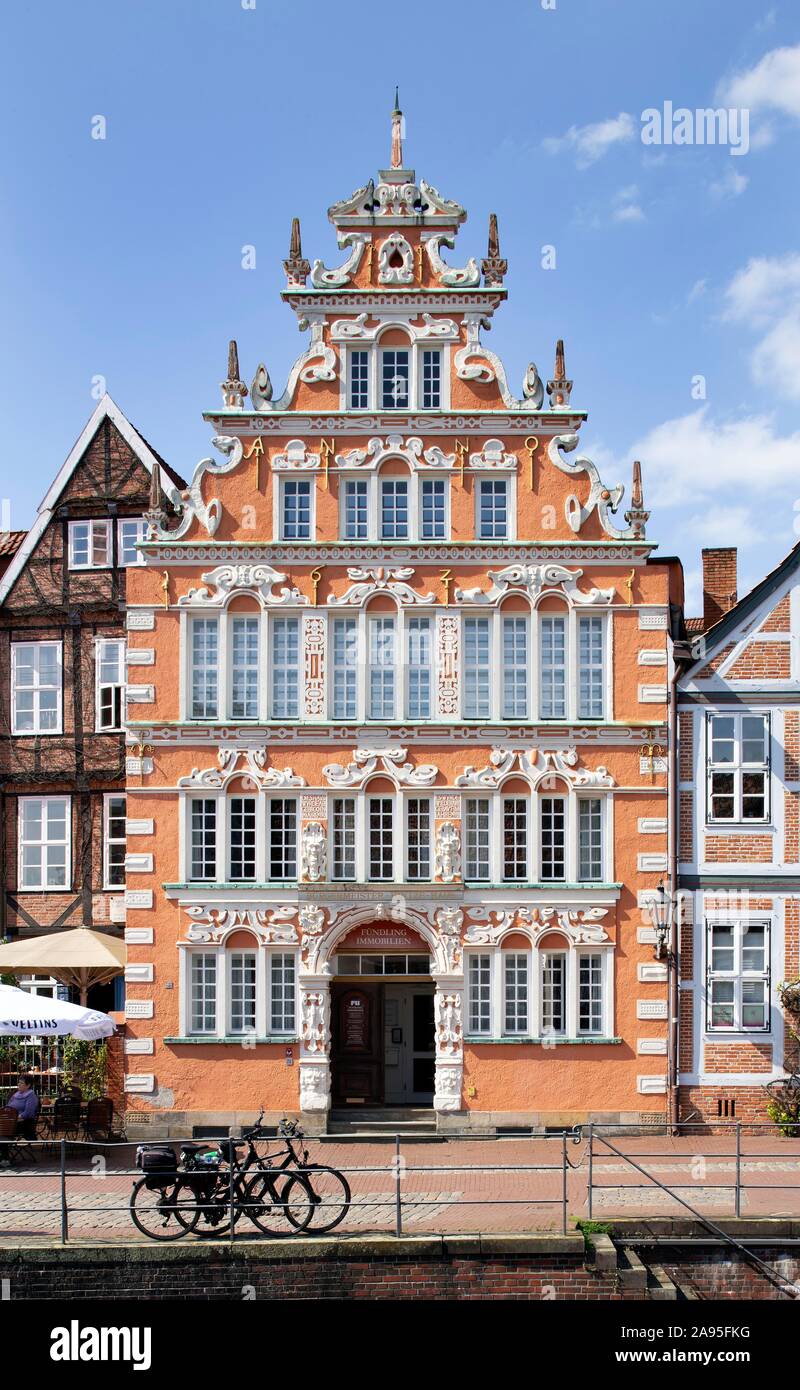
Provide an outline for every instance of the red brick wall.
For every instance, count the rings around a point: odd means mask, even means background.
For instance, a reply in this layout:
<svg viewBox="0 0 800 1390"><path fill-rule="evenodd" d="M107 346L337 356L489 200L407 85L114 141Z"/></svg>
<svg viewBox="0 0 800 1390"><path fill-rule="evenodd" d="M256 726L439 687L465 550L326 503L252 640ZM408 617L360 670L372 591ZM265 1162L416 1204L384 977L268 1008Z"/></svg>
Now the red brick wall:
<svg viewBox="0 0 800 1390"><path fill-rule="evenodd" d="M784 810L785 832L784 857L786 863L796 864L800 853L800 793L786 790L784 794Z"/></svg>
<svg viewBox="0 0 800 1390"><path fill-rule="evenodd" d="M787 781L794 782L800 781L800 713L796 710L786 710L784 714L785 777Z"/></svg>
<svg viewBox="0 0 800 1390"><path fill-rule="evenodd" d="M764 632L776 631L781 632L790 632L790 594L787 593L763 623L760 630Z"/></svg>
<svg viewBox="0 0 800 1390"><path fill-rule="evenodd" d="M734 1104L733 1119L751 1123L764 1123L773 1128L766 1111L767 1096L763 1087L739 1086L735 1084L727 1085L683 1086L679 1088L679 1115L681 1120L705 1125L710 1129L718 1125L725 1132L719 1112L719 1102L726 1100Z"/></svg>
<svg viewBox="0 0 800 1390"><path fill-rule="evenodd" d="M682 989L679 994L679 1070L685 1072L693 1070L694 1062L694 1054L693 1045L694 1041L693 1024L694 990Z"/></svg>
<svg viewBox="0 0 800 1390"><path fill-rule="evenodd" d="M725 836L707 835L705 839L705 862L758 862L771 863L773 856L773 843L771 835L738 834Z"/></svg>
<svg viewBox="0 0 800 1390"><path fill-rule="evenodd" d="M679 796L679 827L680 861L684 863L690 863L693 859L693 814L694 794L690 791L680 791Z"/></svg>
<svg viewBox="0 0 800 1390"><path fill-rule="evenodd" d="M726 679L790 679L790 648L788 643L778 642L759 642L755 638L745 649L726 675Z"/></svg>
<svg viewBox="0 0 800 1390"><path fill-rule="evenodd" d="M706 1042L704 1049L704 1070L713 1073L754 1073L772 1071L773 1043L761 1042L737 1041Z"/></svg>
<svg viewBox="0 0 800 1390"><path fill-rule="evenodd" d="M693 711L684 711L679 714L679 773L681 781L688 781L692 780L693 754Z"/></svg>

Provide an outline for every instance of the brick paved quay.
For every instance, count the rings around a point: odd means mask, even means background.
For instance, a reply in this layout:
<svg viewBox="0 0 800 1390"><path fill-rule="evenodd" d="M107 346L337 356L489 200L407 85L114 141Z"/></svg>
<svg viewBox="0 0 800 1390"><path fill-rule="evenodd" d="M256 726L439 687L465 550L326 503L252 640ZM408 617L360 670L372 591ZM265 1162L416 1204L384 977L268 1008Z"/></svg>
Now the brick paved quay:
<svg viewBox="0 0 800 1390"><path fill-rule="evenodd" d="M561 1228L563 1184L561 1139L448 1140L437 1143L402 1141L400 1182L403 1233L436 1234L556 1231ZM711 1219L734 1215L735 1136L729 1135L667 1137L663 1135L609 1136L612 1143ZM135 1175L130 1172L136 1145L109 1147L70 1144L66 1175L69 1238L80 1242L114 1243L143 1240L126 1209ZM394 1232L396 1212L395 1152L393 1142L309 1142L311 1159L346 1171L354 1200L336 1235ZM60 1175L57 1155L39 1150L36 1165L0 1171L0 1246L61 1241ZM742 1136L740 1215L800 1217L800 1140L787 1140L773 1133ZM592 1216L598 1221L615 1216L679 1216L686 1213L679 1203L594 1139ZM588 1142L567 1141L567 1210L569 1225L588 1216ZM235 1239L248 1239L249 1222L238 1225Z"/></svg>

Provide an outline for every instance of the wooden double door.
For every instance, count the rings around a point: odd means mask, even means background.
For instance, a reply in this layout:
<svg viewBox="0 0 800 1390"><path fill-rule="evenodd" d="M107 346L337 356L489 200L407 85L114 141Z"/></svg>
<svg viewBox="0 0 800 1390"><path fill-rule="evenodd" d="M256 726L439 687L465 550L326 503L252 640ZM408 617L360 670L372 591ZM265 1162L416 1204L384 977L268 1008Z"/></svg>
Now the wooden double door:
<svg viewBox="0 0 800 1390"><path fill-rule="evenodd" d="M331 1000L332 1042L331 1053L333 1104L396 1105L409 1104L418 1105L433 1104L435 1065L434 990L432 984L373 982L358 982L353 984L337 983L332 985Z"/></svg>

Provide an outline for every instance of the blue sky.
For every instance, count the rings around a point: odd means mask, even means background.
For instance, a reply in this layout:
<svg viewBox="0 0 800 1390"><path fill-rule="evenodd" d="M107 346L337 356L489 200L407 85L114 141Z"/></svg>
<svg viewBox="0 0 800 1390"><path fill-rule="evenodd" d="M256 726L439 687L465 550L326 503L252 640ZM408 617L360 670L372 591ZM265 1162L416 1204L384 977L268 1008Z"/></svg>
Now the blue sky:
<svg viewBox="0 0 800 1390"><path fill-rule="evenodd" d="M95 404L91 391L98 376L145 436L185 475L209 448L201 411L218 403L229 337L237 336L246 380L263 358L279 391L302 344L291 313L279 300L291 215L301 215L305 254L335 265L340 260L325 210L388 163L389 119L396 81L406 117L406 162L470 213L459 239L459 262L484 252L488 211L497 210L511 298L486 341L504 359L515 391L531 358L548 375L556 336L565 337L574 404L589 410L582 449L600 463L607 482L628 481L632 457L642 457L652 537L685 560L691 609L697 609L700 546L739 544L741 593L794 544L800 494L800 187L800 9L794 0L670 0L460 0L458 5L350 3L346 8L292 0L39 0L4 11L0 232L3 495L10 498L12 526L24 527ZM640 114L667 101L689 109L718 106L748 109L750 149L737 157L726 145L643 145ZM242 246L256 247L256 269L242 269ZM556 270L542 269L542 246L556 248ZM106 139L92 139L92 119L106 119Z"/></svg>

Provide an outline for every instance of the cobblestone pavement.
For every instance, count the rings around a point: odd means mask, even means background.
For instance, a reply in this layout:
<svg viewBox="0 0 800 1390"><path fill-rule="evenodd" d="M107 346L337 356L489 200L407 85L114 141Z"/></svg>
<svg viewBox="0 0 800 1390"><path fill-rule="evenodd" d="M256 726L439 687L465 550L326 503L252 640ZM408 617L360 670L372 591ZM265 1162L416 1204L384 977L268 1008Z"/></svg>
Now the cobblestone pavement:
<svg viewBox="0 0 800 1390"><path fill-rule="evenodd" d="M399 1168L403 1231L416 1233L521 1232L561 1228L564 1200L561 1138L547 1139L468 1139L426 1144L403 1139ZM640 1136L610 1136L611 1143L698 1210L714 1217L734 1215L735 1136ZM109 1147L70 1145L66 1176L69 1238L82 1241L113 1242L144 1239L130 1220L128 1201L137 1174L130 1172L136 1145ZM311 1160L344 1169L352 1188L352 1205L336 1234L395 1231L397 1175L393 1142L309 1142ZM0 1170L0 1246L61 1240L61 1183L57 1157L39 1148L35 1165ZM742 1215L800 1216L800 1141L769 1134L742 1137ZM593 1153L593 1217L686 1214L679 1202L595 1138ZM588 1216L588 1142L567 1142L566 1210L569 1221ZM245 1238L250 1224L242 1220L235 1238Z"/></svg>

